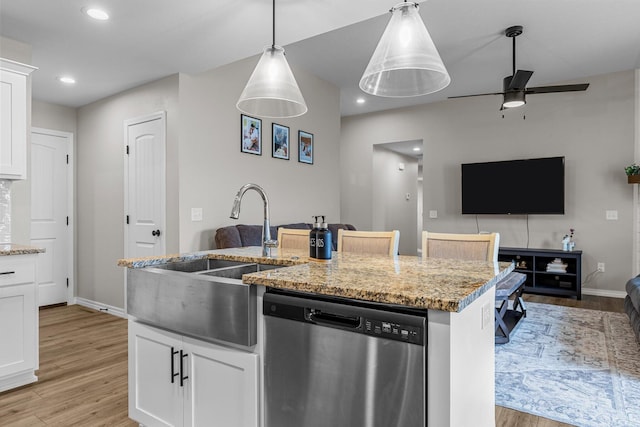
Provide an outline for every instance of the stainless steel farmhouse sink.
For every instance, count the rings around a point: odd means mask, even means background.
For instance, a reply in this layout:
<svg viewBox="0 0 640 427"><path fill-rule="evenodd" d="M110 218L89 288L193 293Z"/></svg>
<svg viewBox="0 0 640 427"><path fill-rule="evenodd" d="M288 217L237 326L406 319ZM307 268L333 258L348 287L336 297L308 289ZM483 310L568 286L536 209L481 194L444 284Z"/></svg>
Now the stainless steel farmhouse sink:
<svg viewBox="0 0 640 427"><path fill-rule="evenodd" d="M256 343L256 290L254 286L243 284L241 280L242 275L267 269L279 268L277 266L219 260L198 259L127 270L127 313L140 321L166 329L199 338L219 340L250 347Z"/></svg>

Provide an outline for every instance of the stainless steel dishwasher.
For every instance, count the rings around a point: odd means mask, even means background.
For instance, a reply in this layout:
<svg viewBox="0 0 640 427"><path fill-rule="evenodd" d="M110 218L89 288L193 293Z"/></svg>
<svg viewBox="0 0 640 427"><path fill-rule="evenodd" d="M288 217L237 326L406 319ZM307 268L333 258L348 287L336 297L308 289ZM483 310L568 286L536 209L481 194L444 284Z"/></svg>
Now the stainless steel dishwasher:
<svg viewBox="0 0 640 427"><path fill-rule="evenodd" d="M264 294L263 309L265 321L265 426L271 427L425 427L427 418L426 373L426 347L427 341L426 310L392 309L385 305L338 298L328 298L271 290Z"/></svg>

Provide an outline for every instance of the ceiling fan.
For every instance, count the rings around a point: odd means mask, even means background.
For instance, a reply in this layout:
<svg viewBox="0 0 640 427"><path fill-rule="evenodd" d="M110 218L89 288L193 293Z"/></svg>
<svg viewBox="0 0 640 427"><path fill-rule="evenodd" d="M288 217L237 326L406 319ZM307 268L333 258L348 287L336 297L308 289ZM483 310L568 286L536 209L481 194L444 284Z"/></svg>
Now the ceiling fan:
<svg viewBox="0 0 640 427"><path fill-rule="evenodd" d="M511 76L508 76L503 79L503 92L489 93L448 97L451 99L476 96L495 95L503 95L503 102L500 110L522 106L526 103L526 95L531 94L536 94L560 92L583 91L589 87L589 83L564 85L533 87L527 88L526 86L534 71L520 70L516 70L516 37L522 34L524 28L518 25L510 27L505 30L505 35L513 39L513 71Z"/></svg>

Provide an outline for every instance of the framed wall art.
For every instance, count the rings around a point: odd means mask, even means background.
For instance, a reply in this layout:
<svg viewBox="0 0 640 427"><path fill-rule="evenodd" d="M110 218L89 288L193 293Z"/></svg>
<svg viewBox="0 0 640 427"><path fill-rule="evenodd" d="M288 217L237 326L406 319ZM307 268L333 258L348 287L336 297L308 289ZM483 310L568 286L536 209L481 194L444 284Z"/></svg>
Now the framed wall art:
<svg viewBox="0 0 640 427"><path fill-rule="evenodd" d="M261 139L261 119L254 118L243 114L241 114L241 152L246 153L261 155L262 142Z"/></svg>
<svg viewBox="0 0 640 427"><path fill-rule="evenodd" d="M290 150L290 131L289 127L273 123L272 126L272 157L282 159L289 160L290 156L289 154Z"/></svg>
<svg viewBox="0 0 640 427"><path fill-rule="evenodd" d="M313 164L314 153L313 140L313 134L300 130L298 132L298 161L302 163Z"/></svg>

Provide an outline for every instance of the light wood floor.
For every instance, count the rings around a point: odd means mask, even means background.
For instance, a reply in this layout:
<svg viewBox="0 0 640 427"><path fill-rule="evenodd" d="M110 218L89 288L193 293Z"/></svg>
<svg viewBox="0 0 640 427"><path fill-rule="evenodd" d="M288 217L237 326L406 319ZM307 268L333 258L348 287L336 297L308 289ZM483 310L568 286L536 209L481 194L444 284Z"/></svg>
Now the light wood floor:
<svg viewBox="0 0 640 427"><path fill-rule="evenodd" d="M38 382L0 394L0 427L64 426L137 426L127 416L127 320L76 305L44 309L40 311L40 366ZM582 300L525 295L526 301L563 305L623 313L623 299L584 296ZM562 427L566 424L501 407L496 407L496 426L501 427Z"/></svg>
<svg viewBox="0 0 640 427"><path fill-rule="evenodd" d="M0 427L29 426L138 426L127 415L127 320L79 306L73 305L40 310L40 368L37 374L39 378L38 382L0 394Z"/></svg>

